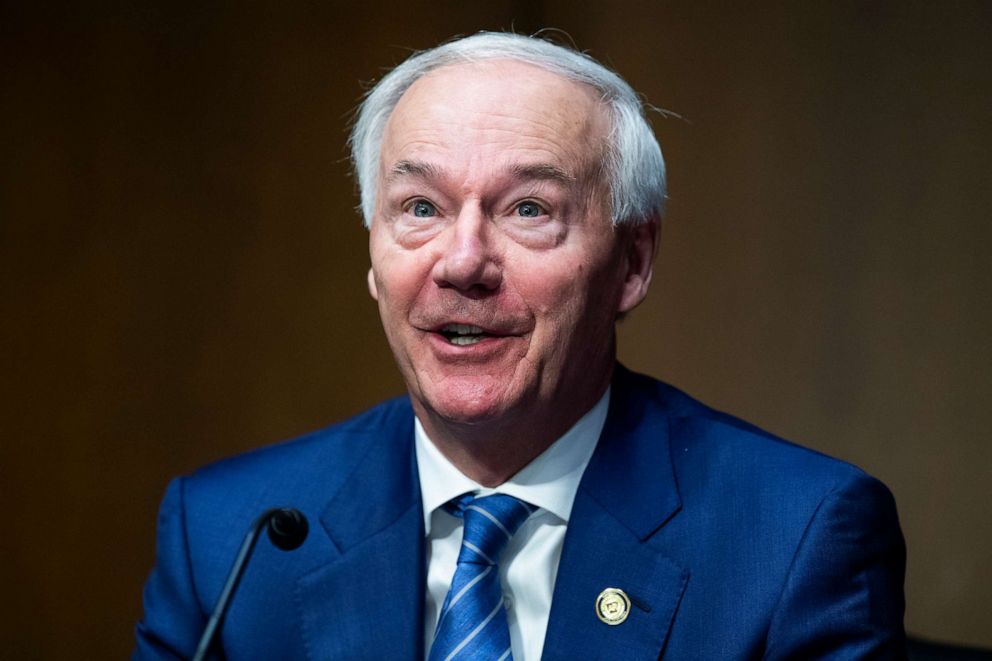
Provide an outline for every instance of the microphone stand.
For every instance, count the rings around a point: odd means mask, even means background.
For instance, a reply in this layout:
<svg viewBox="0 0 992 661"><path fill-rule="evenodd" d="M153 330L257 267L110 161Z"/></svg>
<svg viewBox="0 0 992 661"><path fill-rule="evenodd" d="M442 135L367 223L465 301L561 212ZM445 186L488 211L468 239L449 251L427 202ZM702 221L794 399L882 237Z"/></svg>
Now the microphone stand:
<svg viewBox="0 0 992 661"><path fill-rule="evenodd" d="M213 643L244 570L255 546L262 528L267 526L270 538L274 545L285 551L293 550L302 544L308 533L307 519L297 510L289 508L275 508L266 511L255 521L245 536L223 589L200 640L192 661L204 661L207 653Z"/></svg>

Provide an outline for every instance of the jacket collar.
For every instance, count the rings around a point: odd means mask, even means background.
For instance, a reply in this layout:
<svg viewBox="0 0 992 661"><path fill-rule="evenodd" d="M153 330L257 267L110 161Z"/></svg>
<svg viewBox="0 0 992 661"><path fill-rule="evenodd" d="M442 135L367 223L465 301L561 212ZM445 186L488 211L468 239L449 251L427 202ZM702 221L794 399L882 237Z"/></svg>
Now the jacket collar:
<svg viewBox="0 0 992 661"><path fill-rule="evenodd" d="M606 658L617 655L632 658L659 658L689 577L688 572L654 547L650 541L680 509L681 503L672 462L668 403L655 382L617 365L607 421L598 445L578 489L562 553L542 659ZM321 514L320 521L337 554L329 554L328 562L298 579L296 596L309 658L419 659L422 654L425 557L422 505L413 444L413 414L408 404L394 407L390 414L354 442L367 443L368 449ZM596 598L607 587L621 588L633 604L627 620L618 626L607 626L596 617ZM384 456L397 456L399 461L382 461Z"/></svg>
<svg viewBox="0 0 992 661"><path fill-rule="evenodd" d="M659 658L689 576L687 570L672 561L651 544L651 538L680 511L681 503L671 457L669 412L663 391L658 390L655 382L629 372L618 364L614 378L610 412L600 442L580 483L560 562L542 659L605 658ZM633 607L624 623L612 627L599 620L596 613L596 599L605 588L621 588L629 597Z"/></svg>
<svg viewBox="0 0 992 661"><path fill-rule="evenodd" d="M309 659L345 658L354 659L418 659L423 649L424 556L422 506L413 447L413 414L408 404L395 407L381 423L349 442L365 442L369 447L322 513L319 521L338 552L323 565L298 579L296 597ZM391 455L397 460L382 461Z"/></svg>

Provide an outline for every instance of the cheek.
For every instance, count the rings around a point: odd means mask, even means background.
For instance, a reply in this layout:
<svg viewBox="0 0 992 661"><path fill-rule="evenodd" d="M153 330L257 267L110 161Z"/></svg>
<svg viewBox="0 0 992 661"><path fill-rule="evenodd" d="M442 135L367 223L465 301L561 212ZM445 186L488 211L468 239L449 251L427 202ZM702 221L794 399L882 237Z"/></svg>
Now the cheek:
<svg viewBox="0 0 992 661"><path fill-rule="evenodd" d="M564 260L538 259L519 269L521 276L517 281L518 292L532 310L547 326L547 332L559 335L562 341L578 335L598 332L602 328L612 328L618 304L621 286L614 262L608 259L587 261L582 259Z"/></svg>
<svg viewBox="0 0 992 661"><path fill-rule="evenodd" d="M401 251L383 251L372 256L374 279L373 284L380 307L407 307L422 288L430 273L430 267L418 260L416 255Z"/></svg>
<svg viewBox="0 0 992 661"><path fill-rule="evenodd" d="M416 267L415 253L399 248L391 236L388 225L378 217L373 224L370 237L370 253L372 281L369 286L374 288L380 308L388 307L401 299L415 277Z"/></svg>
<svg viewBox="0 0 992 661"><path fill-rule="evenodd" d="M521 269L522 277L517 279L517 287L518 293L535 315L558 326L573 324L581 315L586 306L586 294L589 290L588 271L581 263L556 263L552 260L537 260L525 269Z"/></svg>

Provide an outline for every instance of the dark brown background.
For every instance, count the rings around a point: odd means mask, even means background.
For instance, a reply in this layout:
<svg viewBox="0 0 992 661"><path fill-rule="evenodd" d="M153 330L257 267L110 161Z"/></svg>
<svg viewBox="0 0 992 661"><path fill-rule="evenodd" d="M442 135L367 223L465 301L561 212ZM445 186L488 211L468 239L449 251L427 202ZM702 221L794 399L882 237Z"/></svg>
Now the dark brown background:
<svg viewBox="0 0 992 661"><path fill-rule="evenodd" d="M707 401L779 433L862 465L889 483L897 498L909 547L907 627L918 634L992 646L992 451L988 442L992 267L989 263L992 54L992 5L982 2L773 3L756 10L721 2L630 2L584 7L572 2L396 2L358 9L339 3L179 4L163 1L81 8L66 4L5 5L0 13L2 353L2 618L0 647L9 658L111 658L126 655L152 555L156 506L168 478L217 458L328 424L402 390L364 286L368 260L343 146L348 118L366 82L416 48L480 29L561 27L583 48L617 69L653 102L684 117L654 120L670 165L671 200L654 293L622 328L621 356L632 367L668 379Z"/></svg>

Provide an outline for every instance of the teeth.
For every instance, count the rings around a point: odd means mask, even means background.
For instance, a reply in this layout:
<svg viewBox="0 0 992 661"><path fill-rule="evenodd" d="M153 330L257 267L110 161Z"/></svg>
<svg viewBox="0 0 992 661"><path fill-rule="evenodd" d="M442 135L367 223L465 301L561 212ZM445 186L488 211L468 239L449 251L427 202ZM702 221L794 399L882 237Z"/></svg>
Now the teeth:
<svg viewBox="0 0 992 661"><path fill-rule="evenodd" d="M448 339L450 343L461 346L468 346L482 341L483 337L478 335L473 336L457 336L449 338Z"/></svg>
<svg viewBox="0 0 992 661"><path fill-rule="evenodd" d="M448 333L452 333L460 335L478 335L484 332L482 328L476 326L464 324L449 324L443 327L442 331Z"/></svg>
<svg viewBox="0 0 992 661"><path fill-rule="evenodd" d="M446 324L439 332L452 344L459 346L467 346L475 344L489 336L482 328L473 325L457 323Z"/></svg>

